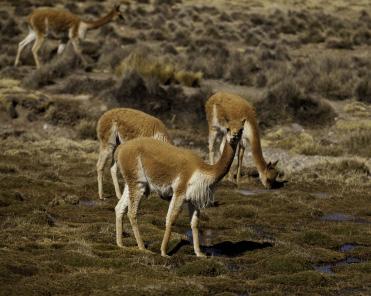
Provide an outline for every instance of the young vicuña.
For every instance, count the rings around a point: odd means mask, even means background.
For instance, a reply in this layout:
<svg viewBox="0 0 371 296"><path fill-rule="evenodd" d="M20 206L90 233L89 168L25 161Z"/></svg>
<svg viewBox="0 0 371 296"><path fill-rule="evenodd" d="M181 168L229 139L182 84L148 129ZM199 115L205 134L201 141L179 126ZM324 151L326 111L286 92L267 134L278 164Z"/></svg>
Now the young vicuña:
<svg viewBox="0 0 371 296"><path fill-rule="evenodd" d="M166 142L172 143L171 139L165 126L162 121L152 116L141 111L128 108L118 108L105 112L100 118L97 125L97 136L100 142L99 155L97 166L98 184L99 198L103 200L103 169L108 159L113 160L113 155L116 148L119 144L138 137L151 137ZM120 199L121 195L117 177L117 166L115 162L111 168L111 173L117 198Z"/></svg>
<svg viewBox="0 0 371 296"><path fill-rule="evenodd" d="M83 20L78 16L66 10L50 8L42 8L34 10L28 17L27 20L29 32L26 38L19 43L15 62L15 66L19 65L20 56L22 51L27 45L35 40L32 48L32 52L37 68L40 68L40 62L37 54L45 38L49 36L61 40L58 49L58 54L62 53L68 40L71 41L74 51L80 58L85 65L86 63L78 44L80 39L84 39L88 30L96 29L112 21L117 17L122 17L122 5L115 4L111 11L103 17L93 21Z"/></svg>
<svg viewBox="0 0 371 296"><path fill-rule="evenodd" d="M206 164L196 153L150 138L137 138L119 146L115 156L122 174L126 182L124 192L115 209L116 215L116 238L118 246L123 247L122 232L123 215L127 212L139 249L144 250L144 244L138 229L137 218L138 207L143 196L147 196L151 192L156 192L163 196L171 198L166 220L166 228L161 247L161 255L166 256L167 248L172 226L180 212L184 203L188 203L190 211L194 249L196 256L204 256L200 249L198 231L200 208L205 207L212 202L215 187L228 171L233 161L236 149L242 134L244 122L240 122L240 129L232 130L228 133L222 154L218 162L213 165Z"/></svg>
<svg viewBox="0 0 371 296"><path fill-rule="evenodd" d="M273 163L266 163L262 151L260 140L259 130L256 118L256 114L254 108L243 98L237 95L225 92L217 92L208 99L205 106L209 130L209 160L212 165L215 160L216 149L215 145L218 138L223 138L226 136L228 129L232 129L241 122L242 119L246 119L244 130L241 140L238 146L237 159L238 157L236 183L239 185L242 164L244 152L248 141L251 143L252 155L258 171L261 182L267 188L271 188L275 181L278 174L276 168L277 161ZM220 152L223 148L223 139L221 139Z"/></svg>

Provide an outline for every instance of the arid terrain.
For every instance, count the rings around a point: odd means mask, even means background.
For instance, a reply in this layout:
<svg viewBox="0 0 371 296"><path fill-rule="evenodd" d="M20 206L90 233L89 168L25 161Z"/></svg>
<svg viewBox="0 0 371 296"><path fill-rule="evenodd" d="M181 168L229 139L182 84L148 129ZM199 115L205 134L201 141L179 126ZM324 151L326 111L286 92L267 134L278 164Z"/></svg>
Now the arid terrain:
<svg viewBox="0 0 371 296"><path fill-rule="evenodd" d="M95 19L107 13L112 7L112 1L25 0L19 1L1 1L0 6L0 291L0 295L348 295L371 295L371 6L368 0L336 1L310 0L249 1L149 0L133 0L121 19L88 33L80 48L89 65L83 66L69 44L61 55L57 56L58 41L49 38L38 52L43 66L36 70L30 45L23 51L19 67L13 67L18 44L27 34L26 16L35 8L45 6L64 8L86 19ZM204 109L206 98L218 90L234 92L249 100L256 107L261 133L264 156L267 161L277 160L283 187L266 191L258 179L250 153L245 154L242 183L239 189L227 177L219 184L213 206L202 211L200 230L202 249L209 257L200 259L194 255L188 214L185 209L175 224L171 239L169 258L160 257L160 251L168 203L154 194L141 203L139 226L149 252L139 252L127 217L124 223L124 249L117 248L115 240L115 206L117 202L108 167L104 176L105 200L99 201L96 177L98 145L95 128L99 116L113 107L134 107L164 120L176 145L194 150L207 161L207 125Z"/></svg>

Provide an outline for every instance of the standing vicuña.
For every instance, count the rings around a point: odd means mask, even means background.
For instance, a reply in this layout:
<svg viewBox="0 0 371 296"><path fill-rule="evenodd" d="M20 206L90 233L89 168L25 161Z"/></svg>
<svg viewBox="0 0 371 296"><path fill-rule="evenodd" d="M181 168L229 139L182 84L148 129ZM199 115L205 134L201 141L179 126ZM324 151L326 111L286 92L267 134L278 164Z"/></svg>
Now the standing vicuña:
<svg viewBox="0 0 371 296"><path fill-rule="evenodd" d="M243 135L238 147L237 179L235 183L239 184L242 162L245 149L248 141L251 143L252 155L258 171L262 184L267 188L271 188L275 181L277 176L276 166L277 162L267 164L263 156L260 141L259 131L254 108L243 98L234 94L223 92L217 92L208 99L205 106L209 129L209 161L213 165L216 151L215 144L218 137L225 137L228 129L233 128L240 123L242 119L246 119ZM224 149L221 143L220 150Z"/></svg>
<svg viewBox="0 0 371 296"><path fill-rule="evenodd" d="M27 19L29 30L27 37L19 43L15 63L16 67L19 63L20 55L25 46L37 39L36 40L32 48L32 52L37 68L40 67L39 59L37 54L45 38L49 35L54 35L53 37L60 39L60 44L58 48L58 54L62 53L65 47L65 42L70 39L75 52L80 58L85 65L86 63L78 44L80 39L84 39L88 30L95 29L100 27L110 22L117 17L122 17L121 13L122 13L120 5L115 4L111 11L106 15L94 21L83 20L78 16L73 14L68 11L59 9L47 8L36 9L29 15Z"/></svg>
<svg viewBox="0 0 371 296"><path fill-rule="evenodd" d="M221 157L217 163L213 165L206 164L201 158L191 151L149 138L137 138L119 146L116 157L122 174L126 182L123 194L115 209L116 215L116 233L117 245L122 247L122 221L124 213L127 212L139 249L144 250L144 244L139 232L137 221L137 213L141 199L152 191L156 192L163 196L172 197L166 218L166 228L161 247L161 255L165 257L172 226L180 212L184 203L188 203L191 216L191 225L195 252L197 256L204 256L200 249L198 231L198 222L201 208L207 206L212 200L215 187L228 171L233 161L236 149L242 134L242 127L229 133Z"/></svg>
<svg viewBox="0 0 371 296"><path fill-rule="evenodd" d="M170 143L172 142L165 126L162 121L150 115L140 111L128 108L118 108L105 112L100 118L97 125L97 136L100 143L99 156L97 164L98 186L99 198L103 200L103 169L108 159L112 160L114 151L119 144L131 139L139 137L152 137L159 140ZM117 166L115 162L111 168L111 173L117 198L120 199L121 194L117 178Z"/></svg>

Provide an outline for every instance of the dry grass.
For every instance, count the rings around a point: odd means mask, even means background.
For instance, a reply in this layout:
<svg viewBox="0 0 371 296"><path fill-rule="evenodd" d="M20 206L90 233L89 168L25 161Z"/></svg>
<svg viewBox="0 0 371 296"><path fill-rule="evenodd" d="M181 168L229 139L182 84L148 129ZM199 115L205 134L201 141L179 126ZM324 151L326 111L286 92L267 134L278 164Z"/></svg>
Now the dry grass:
<svg viewBox="0 0 371 296"><path fill-rule="evenodd" d="M115 74L119 77L123 77L127 73L135 71L146 80L157 80L161 84L167 85L176 82L182 84L182 85L191 87L200 86L203 75L201 72L194 72L181 70L177 70L173 63L165 58L156 58L148 48L138 48L127 57L116 67Z"/></svg>
<svg viewBox="0 0 371 296"><path fill-rule="evenodd" d="M63 57L55 57L57 42L47 42L39 52L45 66L36 71L29 47L25 51L19 68L12 67L18 43L26 35L25 16L41 5L65 7L87 19L96 18L113 5L108 1L80 1L24 0L20 2L4 1L0 9L0 100L0 228L0 294L39 295L207 295L369 295L370 251L370 212L368 208L370 187L370 114L369 57L371 18L364 1L327 3L320 1L216 1L206 4L201 1L133 1L123 18L89 33L81 47L90 64L88 69L82 69L73 52ZM115 198L97 201L96 167L98 144L95 139L95 123L101 113L112 107L134 107L159 117L166 123L177 145L192 148L203 156L208 147L204 103L211 93L221 89L242 94L255 102L261 127L275 127L267 136L262 130L264 155L268 160L282 154L281 168L305 165L304 169L285 176L288 182L279 190L263 191L256 175L242 176L242 189L252 190L252 195L244 195L225 180L217 190L215 206L201 212L201 246L214 257L200 260L194 256L192 245L184 239L189 236L189 219L186 213L181 214L174 226L170 244L170 258L162 258L159 254L168 204L154 195L142 201L139 224L146 245L154 254L138 251L128 219L124 219L124 250L115 246L114 208L117 202ZM362 262L333 268L333 275L315 271L314 265L344 260L348 256L359 258ZM103 177L106 197L115 196L108 169ZM339 248L346 243L358 244L353 250L342 252ZM345 217L346 221L326 221L326 215ZM322 158L322 163L313 165L310 160ZM119 76L114 76L115 69L120 67ZM148 51L137 50L144 45Z"/></svg>

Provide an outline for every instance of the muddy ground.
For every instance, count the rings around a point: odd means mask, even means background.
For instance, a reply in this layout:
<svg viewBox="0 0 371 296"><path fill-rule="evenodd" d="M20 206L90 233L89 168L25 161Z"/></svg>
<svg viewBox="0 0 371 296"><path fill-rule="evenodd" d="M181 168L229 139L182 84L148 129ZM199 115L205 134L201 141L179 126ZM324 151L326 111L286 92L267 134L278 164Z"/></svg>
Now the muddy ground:
<svg viewBox="0 0 371 296"><path fill-rule="evenodd" d="M57 6L92 19L108 11L111 5L110 1L3 1L0 7L0 49L0 295L371 295L371 83L371 10L367 1L338 1L331 3L317 0L305 1L134 1L123 19L90 33L81 46L90 65L84 68L68 46L62 56L56 57L57 41L49 40L40 52L43 62L42 68L36 71L29 47L25 49L19 68L13 66L17 45L27 34L25 16L38 6ZM207 130L203 105L208 96L218 90L233 91L247 98L257 108L264 155L267 160L279 160L280 180L285 182L282 188L265 191L257 178L250 152L245 155L241 189L225 177L216 191L216 204L202 212L200 229L202 249L209 257L200 260L194 254L187 210L183 212L174 226L168 258L159 256L168 203L154 194L142 203L139 220L141 232L149 252L139 252L128 219L124 223L124 250L115 245L114 208L117 202L108 169L104 177L105 201L98 201L95 166L98 150L95 129L96 121L104 111L117 106L138 108L161 118L168 127L176 145L192 149L207 159Z"/></svg>

